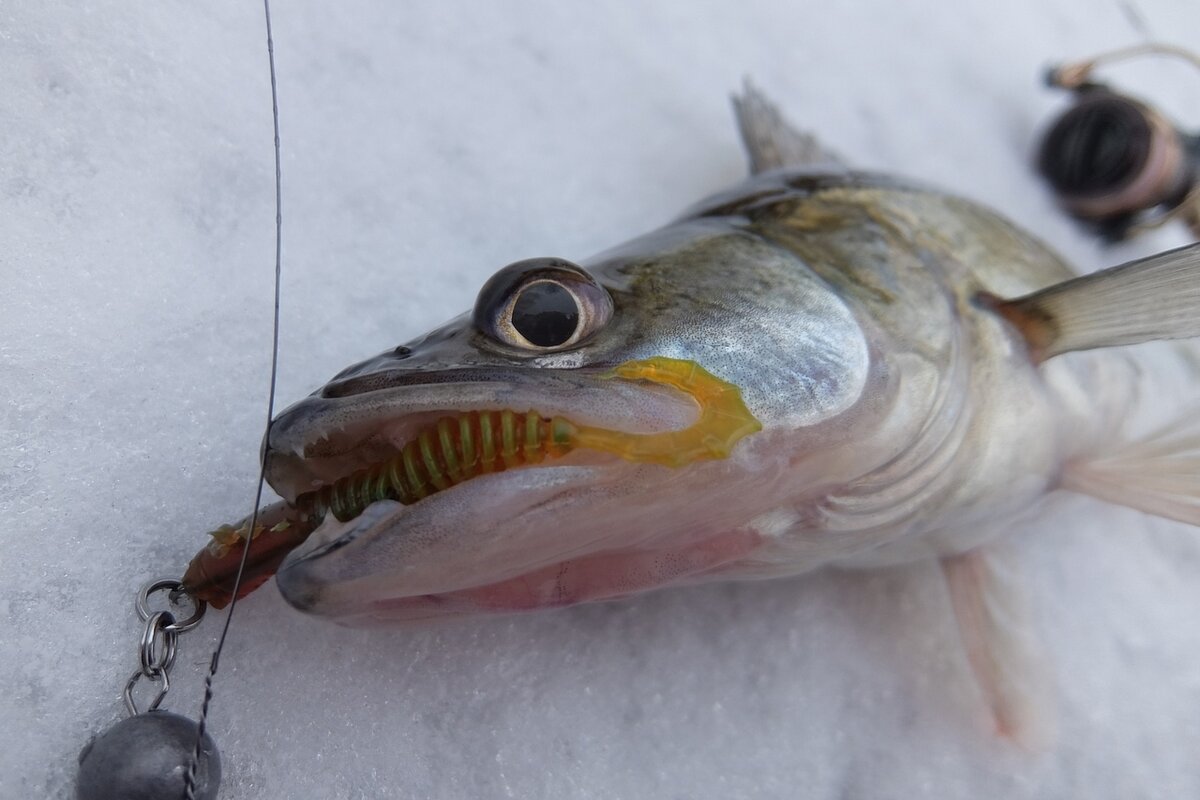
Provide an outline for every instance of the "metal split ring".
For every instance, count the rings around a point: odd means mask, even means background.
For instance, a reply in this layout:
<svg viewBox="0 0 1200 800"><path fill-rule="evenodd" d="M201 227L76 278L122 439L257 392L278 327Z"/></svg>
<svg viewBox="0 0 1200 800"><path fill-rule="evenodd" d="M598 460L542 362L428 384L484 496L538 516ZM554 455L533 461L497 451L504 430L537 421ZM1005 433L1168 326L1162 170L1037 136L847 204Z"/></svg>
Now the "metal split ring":
<svg viewBox="0 0 1200 800"><path fill-rule="evenodd" d="M180 581L171 579L161 579L145 584L139 591L134 605L139 617L145 623L138 649L139 667L127 681L123 696L126 709L133 716L140 714L133 696L134 689L139 679L144 678L159 684L158 690L147 711L156 710L170 689L169 671L176 660L178 635L194 628L201 620L207 608L206 602L189 596ZM194 609L190 617L177 623L175 614L168 610L151 611L149 603L150 595L165 590L169 592L168 599L171 604L178 604L181 596L191 601Z"/></svg>
<svg viewBox="0 0 1200 800"><path fill-rule="evenodd" d="M181 597L185 597L191 601L195 609L191 616L181 622L175 622L173 617L169 627L170 632L177 634L186 632L197 626L204 616L207 606L205 601L191 597L184 589L182 582L174 579L160 579L146 583L137 594L136 609L140 619L147 622L155 612L150 610L148 600L150 595L163 590L169 590L169 599L173 602Z"/></svg>
<svg viewBox="0 0 1200 800"><path fill-rule="evenodd" d="M165 674L174 664L177 647L177 635L172 627L175 621L174 615L167 611L159 611L150 617L143 632L139 648L140 672L148 678L156 678L160 673Z"/></svg>

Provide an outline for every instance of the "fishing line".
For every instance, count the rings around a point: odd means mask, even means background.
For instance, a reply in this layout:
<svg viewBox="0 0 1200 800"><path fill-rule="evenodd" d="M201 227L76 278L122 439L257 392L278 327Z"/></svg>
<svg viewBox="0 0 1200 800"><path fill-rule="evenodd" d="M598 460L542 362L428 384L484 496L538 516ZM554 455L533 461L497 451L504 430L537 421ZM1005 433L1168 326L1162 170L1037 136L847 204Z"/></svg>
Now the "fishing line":
<svg viewBox="0 0 1200 800"><path fill-rule="evenodd" d="M237 594L245 576L252 536L247 536L233 579L234 593L219 638L211 655L199 721L159 708L171 685L170 672L176 659L178 637L199 626L208 604L189 589L184 581L170 578L149 581L138 591L134 608L144 625L138 649L138 667L126 682L123 695L127 716L92 738L80 752L75 795L79 800L125 800L130 797L182 797L186 800L216 800L221 778L221 757L215 742L207 733L207 719L214 694L213 684L231 625ZM271 363L265 435L269 436L274 415L279 347L282 244L282 188L277 79L269 0L263 0L271 88L275 173L275 265ZM251 531L260 516L266 469L264 463L260 468L251 520ZM139 683L148 683L157 689L150 703L140 709L134 692ZM165 591L171 608L154 611L149 596ZM177 618L178 606L188 600L193 606L189 617Z"/></svg>
<svg viewBox="0 0 1200 800"><path fill-rule="evenodd" d="M265 435L269 436L274 416L279 346L282 226L281 159L277 81L269 0L263 0L271 90L275 176L275 254L272 347ZM207 718L213 696L213 683L237 603L238 591L244 574L252 538L247 536L244 543L241 559L235 579L233 593L217 644L213 652L205 682L205 691L197 726L197 735L185 778L184 800L195 800L195 780L205 733ZM265 480L266 462L263 458L260 468L249 530L253 531L257 523Z"/></svg>

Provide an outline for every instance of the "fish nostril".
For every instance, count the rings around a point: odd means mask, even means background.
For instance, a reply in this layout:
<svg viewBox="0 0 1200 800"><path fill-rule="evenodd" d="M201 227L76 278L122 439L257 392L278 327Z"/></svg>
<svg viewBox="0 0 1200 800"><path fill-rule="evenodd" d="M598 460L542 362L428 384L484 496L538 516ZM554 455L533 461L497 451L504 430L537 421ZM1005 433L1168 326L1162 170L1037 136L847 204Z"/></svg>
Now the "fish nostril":
<svg viewBox="0 0 1200 800"><path fill-rule="evenodd" d="M403 359L409 357L413 351L408 347L402 345L396 347L393 352L393 356Z"/></svg>

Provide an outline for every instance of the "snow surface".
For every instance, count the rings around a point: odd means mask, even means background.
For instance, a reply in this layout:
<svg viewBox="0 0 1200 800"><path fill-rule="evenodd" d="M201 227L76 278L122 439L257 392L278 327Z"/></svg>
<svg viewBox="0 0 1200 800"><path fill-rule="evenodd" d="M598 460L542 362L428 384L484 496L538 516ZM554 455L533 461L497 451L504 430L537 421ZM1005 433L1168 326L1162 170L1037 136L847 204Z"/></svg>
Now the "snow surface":
<svg viewBox="0 0 1200 800"><path fill-rule="evenodd" d="M1193 530L1081 498L1065 498L1016 541L1059 686L1059 744L1047 753L1019 753L988 735L933 566L870 574L824 573L798 580L670 591L619 604L405 631L348 631L293 613L269 586L239 608L218 681L211 727L225 755L225 798L538 797L619 798L1200 798L1200 539ZM406 340L471 304L475 289L495 268L528 255L584 256L660 224L694 200L741 177L744 168L726 98L747 75L857 164L911 175L998 207L1089 270L1185 241L1175 229L1106 253L1061 216L1027 164L1034 135L1064 100L1038 85L1046 63L1159 36L1199 47L1200 5L1187 0L807 4L762 1L735 3L284 3L275 8L284 149L285 253L279 398L299 399L347 363ZM147 578L178 575L210 526L243 516L252 499L269 359L273 200L269 86L260 6L226 2L6 3L0 11L0 520L0 798L69 797L78 748L122 714L118 692L135 663L134 591ZM1197 76L1166 62L1123 69L1116 77L1199 127ZM167 708L194 715L220 615L184 639Z"/></svg>

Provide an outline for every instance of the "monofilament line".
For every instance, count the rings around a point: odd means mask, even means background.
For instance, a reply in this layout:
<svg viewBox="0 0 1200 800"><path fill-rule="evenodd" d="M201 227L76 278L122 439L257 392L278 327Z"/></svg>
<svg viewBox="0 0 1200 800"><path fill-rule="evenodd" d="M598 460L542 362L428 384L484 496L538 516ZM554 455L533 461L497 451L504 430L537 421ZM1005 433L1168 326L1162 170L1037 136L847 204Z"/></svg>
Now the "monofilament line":
<svg viewBox="0 0 1200 800"><path fill-rule="evenodd" d="M281 159L277 82L269 0L263 0L271 91L274 140L275 188L275 253L273 321L271 363L266 421L266 431L269 435L274 413L279 345L282 224ZM198 722L196 740L185 777L184 800L194 800L196 776L209 708L213 695L213 681L219 667L219 661L232 620L252 538L246 536L241 559L235 579L233 593L219 639L211 658L208 673L205 680L205 691ZM260 469L249 530L253 531L257 523L265 480L265 460Z"/></svg>

